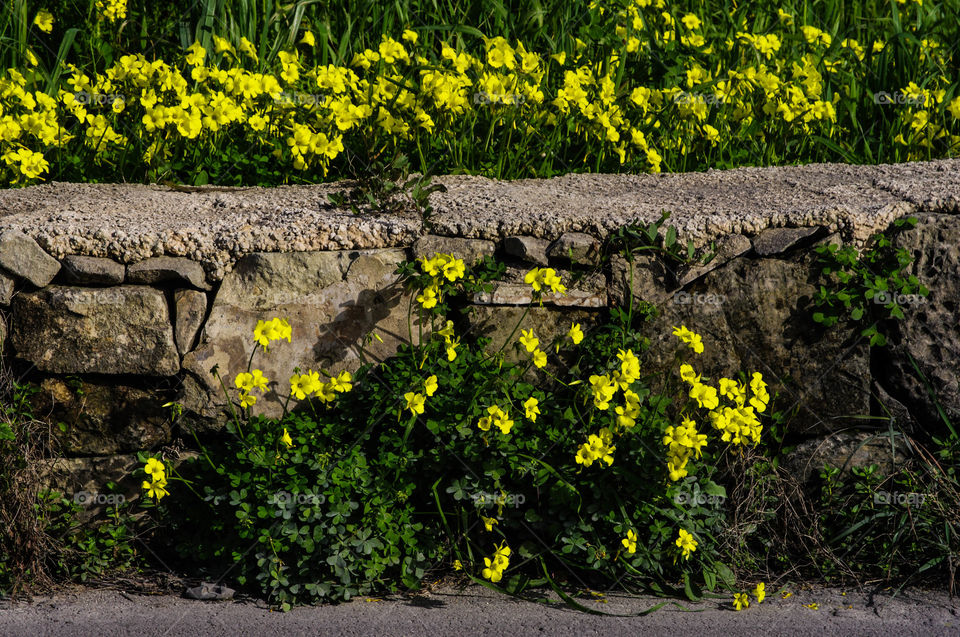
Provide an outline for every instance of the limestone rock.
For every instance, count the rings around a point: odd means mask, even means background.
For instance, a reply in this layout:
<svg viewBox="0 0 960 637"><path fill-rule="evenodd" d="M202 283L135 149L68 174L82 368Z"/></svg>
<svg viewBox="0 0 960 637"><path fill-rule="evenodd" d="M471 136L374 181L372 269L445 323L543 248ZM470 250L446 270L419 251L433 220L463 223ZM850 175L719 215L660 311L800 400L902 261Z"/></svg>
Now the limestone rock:
<svg viewBox="0 0 960 637"><path fill-rule="evenodd" d="M34 413L40 418L66 424L67 430L59 435L61 453L68 455L106 455L136 451L151 448L170 441L171 429L169 414L161 407L163 401L158 392L102 381L90 381L75 379L47 378L41 382L39 391L32 399Z"/></svg>
<svg viewBox="0 0 960 637"><path fill-rule="evenodd" d="M598 240L590 235L578 232L567 232L560 236L550 247L548 251L548 256L555 259L568 261L573 263L594 265L598 264L600 244Z"/></svg>
<svg viewBox="0 0 960 637"><path fill-rule="evenodd" d="M40 288L49 284L60 270L60 263L44 251L35 240L21 232L7 230L0 239L0 267Z"/></svg>
<svg viewBox="0 0 960 637"><path fill-rule="evenodd" d="M894 395L923 423L931 430L945 431L945 424L930 398L927 386L914 369L911 358L915 361L949 419L955 424L960 418L960 388L957 381L957 366L960 349L960 331L958 325L960 290L960 217L953 215L919 214L917 227L898 233L893 246L906 248L915 259L908 273L915 275L929 290L928 297L908 296L897 299L905 318L886 321L889 338L882 357L878 357L880 382Z"/></svg>
<svg viewBox="0 0 960 637"><path fill-rule="evenodd" d="M767 256L782 253L787 251L805 239L819 232L819 227L810 227L808 228L768 228L759 233L752 241L754 249L759 256Z"/></svg>
<svg viewBox="0 0 960 637"><path fill-rule="evenodd" d="M210 286L206 281L203 267L195 261L186 258L178 257L159 256L150 258L127 267L127 279L129 283L148 284L156 284L170 281L187 283L195 288L203 290L211 290Z"/></svg>
<svg viewBox="0 0 960 637"><path fill-rule="evenodd" d="M544 239L528 236L513 236L507 237L503 240L503 246L504 252L508 255L539 266L548 266L548 260L547 251L550 246L550 242Z"/></svg>
<svg viewBox="0 0 960 637"><path fill-rule="evenodd" d="M468 266L488 256L493 256L495 252L495 245L493 241L433 235L425 235L418 239L414 244L413 248L414 258L418 259L422 257L431 258L435 253L451 254L457 258L462 259Z"/></svg>
<svg viewBox="0 0 960 637"><path fill-rule="evenodd" d="M62 261L62 269L61 273L66 283L77 285L117 285L123 282L125 274L125 267L112 259L77 255L67 255Z"/></svg>
<svg viewBox="0 0 960 637"><path fill-rule="evenodd" d="M611 260L611 278L609 288L610 303L624 308L628 303L631 286L634 302L644 301L658 305L668 300L674 287L673 282L678 274L670 269L663 262L652 255L633 255L633 265L620 255L612 255Z"/></svg>
<svg viewBox="0 0 960 637"><path fill-rule="evenodd" d="M215 365L230 387L234 376L245 369L254 347L253 330L259 319L286 318L292 327L292 340L273 342L268 352L258 351L252 363L270 379L269 392L258 401L255 412L277 416L289 391L288 380L295 369L356 370L361 363L361 347L368 358L376 362L394 353L401 342L407 341L409 296L401 287L394 272L407 253L401 248L359 252L258 253L244 257L224 279L216 295L195 349L184 357L184 368L189 372L184 382L184 407L205 418L219 419L225 402L220 385L209 371ZM383 342L366 338L373 331ZM414 321L414 339L418 328Z"/></svg>
<svg viewBox="0 0 960 637"><path fill-rule="evenodd" d="M110 288L87 288L64 286L50 286L39 291L18 295L13 302L14 321L11 326L11 341L18 357L34 364L39 370L56 373L137 374L160 376L177 374L180 366L166 301L160 291L145 286L121 286Z"/></svg>
<svg viewBox="0 0 960 637"><path fill-rule="evenodd" d="M192 348L206 315L207 305L207 297L205 293L194 290L185 289L174 292L175 324L175 341L181 356L186 354Z"/></svg>
<svg viewBox="0 0 960 637"><path fill-rule="evenodd" d="M817 478L825 465L841 469L841 475L849 477L852 469L877 464L882 475L890 475L895 468L906 460L908 451L899 439L892 449L889 437L883 436L881 431L877 433L863 432L839 432L821 436L802 442L785 458L784 465L801 484L806 485Z"/></svg>
<svg viewBox="0 0 960 637"><path fill-rule="evenodd" d="M0 272L0 306L5 306L9 305L13 295L15 287L15 281L11 278Z"/></svg>
<svg viewBox="0 0 960 637"><path fill-rule="evenodd" d="M732 259L747 253L752 247L751 240L741 234L730 234L722 237L715 242L715 254L708 264L700 265L694 265L685 270L679 278L679 286L685 286L728 262Z"/></svg>

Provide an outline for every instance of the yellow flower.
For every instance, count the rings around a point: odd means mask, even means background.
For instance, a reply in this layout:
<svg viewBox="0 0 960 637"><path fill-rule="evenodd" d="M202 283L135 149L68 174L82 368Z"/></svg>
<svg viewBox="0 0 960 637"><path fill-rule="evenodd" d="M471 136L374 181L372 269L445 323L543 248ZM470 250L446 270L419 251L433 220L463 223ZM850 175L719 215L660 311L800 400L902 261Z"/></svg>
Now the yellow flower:
<svg viewBox="0 0 960 637"><path fill-rule="evenodd" d="M453 563L453 567L455 571L459 571L463 569L463 567L462 563L459 559L455 559Z"/></svg>
<svg viewBox="0 0 960 637"><path fill-rule="evenodd" d="M307 390L310 386L310 377L306 375L295 374L290 377L290 383L291 387L290 391L290 395L295 397L299 400L305 399L307 394Z"/></svg>
<svg viewBox="0 0 960 637"><path fill-rule="evenodd" d="M165 476L165 466L163 462L155 458L149 458L145 465L144 470L147 475L152 477L154 480L163 479Z"/></svg>
<svg viewBox="0 0 960 637"><path fill-rule="evenodd" d="M762 603L765 597L765 585L762 581L756 585L756 587L751 591L758 603Z"/></svg>
<svg viewBox="0 0 960 637"><path fill-rule="evenodd" d="M582 341L584 337L581 327L579 323L573 323L569 331L568 330L568 335L571 339L574 345L578 345Z"/></svg>
<svg viewBox="0 0 960 637"><path fill-rule="evenodd" d="M698 543L689 532L684 529L680 529L675 543L677 547L681 548L683 559L689 559L691 553L696 550Z"/></svg>
<svg viewBox="0 0 960 637"><path fill-rule="evenodd" d="M493 529L493 525L499 524L495 518L490 518L481 516L486 531L491 532Z"/></svg>
<svg viewBox="0 0 960 637"><path fill-rule="evenodd" d="M436 375L431 375L425 380L424 385L424 390L427 396L433 396L438 387L438 384Z"/></svg>
<svg viewBox="0 0 960 637"><path fill-rule="evenodd" d="M546 365L547 359L546 353L541 350L537 349L533 354L533 361L534 365L538 368L542 368Z"/></svg>
<svg viewBox="0 0 960 637"><path fill-rule="evenodd" d="M142 488L147 491L146 495L149 497L154 498L158 501L170 493L165 488L167 485L167 480L163 477L156 478L156 476L152 482L144 481L142 483Z"/></svg>
<svg viewBox="0 0 960 637"><path fill-rule="evenodd" d="M632 554L636 552L637 537L636 533L632 529L627 531L627 536L621 540L622 544L626 549L628 554Z"/></svg>
<svg viewBox="0 0 960 637"><path fill-rule="evenodd" d="M749 599L746 593L737 593L735 595L733 604L736 611L740 611L744 608L749 607Z"/></svg>
<svg viewBox="0 0 960 637"><path fill-rule="evenodd" d="M456 348L457 348L460 342L452 340L447 342L446 353L447 353L448 361L452 362L457 356Z"/></svg>
<svg viewBox="0 0 960 637"><path fill-rule="evenodd" d="M536 421L537 415L541 413L538 407L538 399L530 396L523 404L525 411L525 417L534 422Z"/></svg>
<svg viewBox="0 0 960 637"><path fill-rule="evenodd" d="M681 325L680 327L674 327L673 335L677 336L681 341L685 343L698 354L702 353L704 349L700 335L688 330L685 326Z"/></svg>
<svg viewBox="0 0 960 637"><path fill-rule="evenodd" d="M353 386L352 383L352 374L346 370L339 372L337 376L331 379L330 384L332 389L339 393L345 393L351 391Z"/></svg>
<svg viewBox="0 0 960 637"><path fill-rule="evenodd" d="M304 34L299 43L310 47L314 47L316 43L315 37L311 31L307 30Z"/></svg>
<svg viewBox="0 0 960 637"><path fill-rule="evenodd" d="M529 352L533 352L538 348L539 342L538 338L534 334L532 329L530 330L522 330L522 335L519 341L526 349Z"/></svg>
<svg viewBox="0 0 960 637"><path fill-rule="evenodd" d="M719 404L719 400L716 389L708 385L700 383L696 383L691 389L689 393L689 397L697 401L699 407L711 410L716 408Z"/></svg>
<svg viewBox="0 0 960 637"><path fill-rule="evenodd" d="M402 39L411 43L415 45L418 39L418 34L414 31L410 29L405 29L402 34Z"/></svg>
<svg viewBox="0 0 960 637"><path fill-rule="evenodd" d="M406 403L405 408L410 410L414 416L424 413L425 397L421 394L414 392L407 392L404 396Z"/></svg>
<svg viewBox="0 0 960 637"><path fill-rule="evenodd" d="M254 405L257 401L257 397L245 392L240 394L240 405L242 409L247 409Z"/></svg>
<svg viewBox="0 0 960 637"><path fill-rule="evenodd" d="M283 431L283 435L280 440L289 448L293 448L293 441L285 427Z"/></svg>
<svg viewBox="0 0 960 637"><path fill-rule="evenodd" d="M701 25L701 21L696 15L692 14L686 14L681 20L685 27L690 30L694 30L698 29Z"/></svg>
<svg viewBox="0 0 960 637"><path fill-rule="evenodd" d="M423 290L421 294L416 297L417 302L421 304L423 308L428 309L435 307L437 304L439 296L439 291L435 283Z"/></svg>
<svg viewBox="0 0 960 637"><path fill-rule="evenodd" d="M33 23L36 26L42 31L49 34L52 30L54 22L54 15L46 9L41 9L35 16Z"/></svg>

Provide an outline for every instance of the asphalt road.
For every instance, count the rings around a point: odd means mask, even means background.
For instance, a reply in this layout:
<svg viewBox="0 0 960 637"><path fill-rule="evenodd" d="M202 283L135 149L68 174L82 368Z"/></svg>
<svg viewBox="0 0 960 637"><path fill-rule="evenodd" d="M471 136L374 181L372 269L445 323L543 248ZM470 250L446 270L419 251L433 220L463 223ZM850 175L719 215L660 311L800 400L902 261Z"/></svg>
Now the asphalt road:
<svg viewBox="0 0 960 637"><path fill-rule="evenodd" d="M138 595L115 590L75 589L36 599L31 603L0 602L0 636L111 636L198 635L205 637L244 635L289 637L293 635L402 636L442 635L469 636L562 635L572 637L595 635L710 635L762 637L770 635L872 635L911 636L960 635L960 599L950 600L945 592L907 591L891 599L888 593L871 594L831 589L794 590L785 599L778 590L770 590L764 603L736 612L727 599L665 607L646 616L619 617L593 615L558 605L518 601L474 585L461 591L445 587L428 593L384 599L360 598L346 604L297 608L287 613L274 612L260 601L203 602L167 595ZM664 600L655 598L636 598L614 594L581 600L584 605L606 613L636 614Z"/></svg>

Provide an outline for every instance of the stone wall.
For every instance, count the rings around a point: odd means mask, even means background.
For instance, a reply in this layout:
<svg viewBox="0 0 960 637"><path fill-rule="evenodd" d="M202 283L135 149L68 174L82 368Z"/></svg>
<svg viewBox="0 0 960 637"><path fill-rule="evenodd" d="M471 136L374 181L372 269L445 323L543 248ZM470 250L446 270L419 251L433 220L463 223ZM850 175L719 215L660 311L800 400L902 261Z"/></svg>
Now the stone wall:
<svg viewBox="0 0 960 637"><path fill-rule="evenodd" d="M870 167L823 165L655 176L571 175L555 179L500 182L474 177L441 177L447 191L433 194L434 213L426 221L414 214L353 213L328 204L327 194L345 186L172 189L158 186L52 184L0 193L0 334L7 363L41 385L35 400L36 415L64 423L60 466L73 476L67 490L83 488L93 474L99 484L133 465L135 452L171 444L186 433L172 423L162 403L181 401L190 425L216 426L224 401L213 367L228 380L245 367L252 348L252 327L259 318L288 317L293 329L292 343L275 346L256 362L282 393L294 366L355 370L364 354L379 361L408 337L410 298L396 282L395 266L406 258L448 251L469 260L492 254L508 263L507 275L490 293L478 295L460 321L471 333L490 335L499 347L531 298L522 276L532 266L555 266L570 283L567 296L550 296L525 319L545 339L575 320L589 326L603 320L606 308L624 304L630 295L656 304L661 313L649 326L651 365L668 368L674 347L669 327L681 323L705 335L704 369L735 374L738 369L759 369L781 395L780 408L797 407L792 431L804 437L815 461L864 443L865 416L894 412L898 428L935 428L938 414L911 365L914 358L950 417L960 416L958 381L960 265L960 160ZM842 324L826 331L810 319L812 246L829 241L859 243L910 213L921 222L900 239L915 257L913 271L932 292L925 303L896 325L888 348L870 348L856 326ZM653 222L669 209L681 241L701 246L715 241L717 256L710 264L678 270L652 257L601 259L610 234L628 222ZM256 406L277 414L282 397L274 392ZM871 459L869 443L857 453Z"/></svg>

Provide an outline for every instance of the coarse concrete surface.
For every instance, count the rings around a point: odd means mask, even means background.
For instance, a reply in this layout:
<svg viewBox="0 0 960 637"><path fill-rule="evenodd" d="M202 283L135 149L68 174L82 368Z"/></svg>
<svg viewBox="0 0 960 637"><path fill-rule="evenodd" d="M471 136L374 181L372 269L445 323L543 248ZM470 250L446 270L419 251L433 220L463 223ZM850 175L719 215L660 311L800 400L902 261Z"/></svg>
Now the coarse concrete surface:
<svg viewBox="0 0 960 637"><path fill-rule="evenodd" d="M917 211L954 213L960 210L960 158L935 161L871 166L817 164L648 175L612 174L569 174L555 178L500 181L478 176L439 176L433 180L447 189L429 196L433 210L426 228L418 213L355 212L332 204L328 195L352 190L353 182L271 187L177 187L137 184L83 184L52 182L20 189L0 189L0 234L17 229L35 239L42 248L58 259L71 255L109 257L127 265L154 256L184 256L203 264L211 280L220 280L238 258L252 252L274 252L369 249L410 245L426 233L478 239L502 239L515 234L553 241L566 232L586 232L600 239L627 223L656 221L663 210L670 211L681 241L701 246L725 234L755 235L766 228L825 226L856 245L897 218Z"/></svg>
<svg viewBox="0 0 960 637"><path fill-rule="evenodd" d="M564 635L568 637L595 635L712 635L756 637L772 635L814 635L821 637L845 635L918 636L960 635L960 599L950 599L945 591L906 590L891 598L891 590L871 593L833 588L801 587L770 588L766 600L737 612L731 608L731 596L694 603L679 600L645 616L637 615L665 600L653 597L635 597L619 594L580 596L581 604L609 615L592 615L556 602L538 603L513 599L475 584L462 588L442 586L425 593L384 598L362 597L345 604L295 608L287 613L277 612L258 601L201 602L168 595L137 595L115 590L77 588L34 599L33 603L0 602L0 635L32 637L150 635L256 636L329 635L360 636L484 635L509 637L527 635ZM544 598L558 599L551 593L542 593Z"/></svg>

